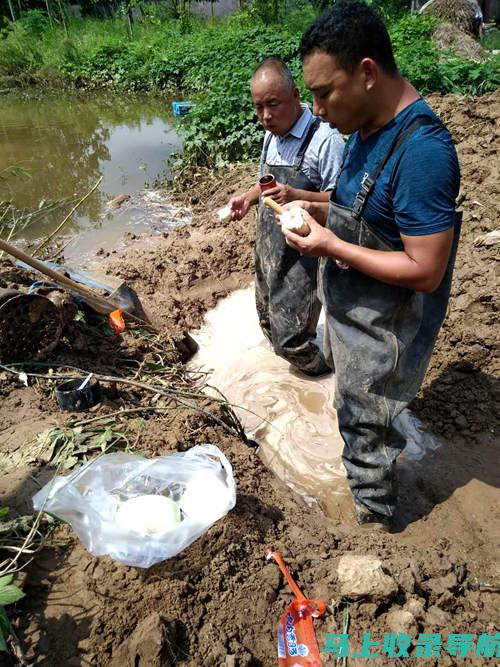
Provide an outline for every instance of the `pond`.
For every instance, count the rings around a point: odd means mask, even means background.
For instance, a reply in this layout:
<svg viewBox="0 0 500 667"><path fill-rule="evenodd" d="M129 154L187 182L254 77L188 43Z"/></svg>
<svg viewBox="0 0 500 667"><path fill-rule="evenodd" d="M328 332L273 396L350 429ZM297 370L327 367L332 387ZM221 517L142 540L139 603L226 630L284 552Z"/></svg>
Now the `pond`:
<svg viewBox="0 0 500 667"><path fill-rule="evenodd" d="M98 187L78 208L65 228L64 234L78 235L78 243L67 248L69 255L112 244L127 230L143 232L175 220L172 207L162 207L160 198L150 191L143 192L155 179L168 171L167 162L172 153L181 149L181 142L175 130L171 114L171 101L130 95L89 97L62 94L48 96L39 100L5 97L0 99L0 201L10 201L16 208L31 212L38 211L29 226L17 231L13 238L31 240L45 238L62 220L75 204L103 177ZM119 195L131 195L124 205L108 204ZM14 174L10 167L20 167Z"/></svg>

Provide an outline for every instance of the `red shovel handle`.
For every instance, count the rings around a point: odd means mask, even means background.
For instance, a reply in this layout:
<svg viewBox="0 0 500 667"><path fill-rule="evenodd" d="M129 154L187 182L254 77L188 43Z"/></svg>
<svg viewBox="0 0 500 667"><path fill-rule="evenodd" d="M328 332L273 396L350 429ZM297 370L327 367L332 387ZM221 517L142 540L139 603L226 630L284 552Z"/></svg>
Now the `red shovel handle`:
<svg viewBox="0 0 500 667"><path fill-rule="evenodd" d="M326 605L322 600L306 599L297 600L291 603L292 605L302 617L308 616L309 615L315 618L321 617L326 611Z"/></svg>
<svg viewBox="0 0 500 667"><path fill-rule="evenodd" d="M304 600L306 599L291 576L282 558L279 553L274 551L270 547L266 551L266 559L274 559L287 581L290 587L298 600Z"/></svg>
<svg viewBox="0 0 500 667"><path fill-rule="evenodd" d="M310 613L315 618L322 616L326 610L326 606L324 602L320 600L314 600L306 599L301 591L291 576L280 554L268 547L266 554L267 559L274 559L284 576L300 604L300 609L316 607Z"/></svg>

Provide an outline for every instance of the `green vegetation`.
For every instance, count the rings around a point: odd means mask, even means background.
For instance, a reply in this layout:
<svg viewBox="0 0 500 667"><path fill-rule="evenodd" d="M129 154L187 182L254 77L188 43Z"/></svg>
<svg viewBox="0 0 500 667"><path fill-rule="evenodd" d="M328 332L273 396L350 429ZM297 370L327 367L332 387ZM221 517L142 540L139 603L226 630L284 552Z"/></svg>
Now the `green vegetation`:
<svg viewBox="0 0 500 667"><path fill-rule="evenodd" d="M128 452L129 443L125 434L115 429L113 423L96 425L92 427L76 426L58 426L41 433L35 445L36 451L40 453L40 458L65 470L69 469L79 464L88 462L96 453L104 454L121 448Z"/></svg>
<svg viewBox="0 0 500 667"><path fill-rule="evenodd" d="M491 49L500 50L500 31L497 27L486 31L481 41L482 46L487 49Z"/></svg>
<svg viewBox="0 0 500 667"><path fill-rule="evenodd" d="M268 56L279 55L289 62L301 85L301 68L296 54L302 32L322 3L306 4L301 0L285 14L281 0L272 3L256 0L244 10L218 22L195 19L186 14L185 4L167 17L150 11L132 25L121 18L103 20L87 18L54 24L39 9L26 12L19 20L9 23L0 35L0 77L34 82L57 81L80 88L104 88L158 92L182 90L185 97L193 97L197 103L196 110L180 125L184 141L184 163L211 166L253 158L258 154L261 138L261 130L256 120L249 93L249 80L256 63ZM389 23L398 63L403 74L424 94L431 92L470 94L479 94L496 89L500 82L500 58L497 54L482 62L475 62L438 52L431 39L436 19L409 14L402 4L390 0L380 0L375 3Z"/></svg>
<svg viewBox="0 0 500 667"><path fill-rule="evenodd" d="M405 77L410 80L423 95L432 92L477 95L495 90L500 84L500 56L492 57L480 62L473 61L439 52L432 42L431 37L437 22L434 17L407 15L390 28L390 32L400 70Z"/></svg>
<svg viewBox="0 0 500 667"><path fill-rule="evenodd" d="M7 640L11 632L10 622L5 607L14 603L24 597L23 591L17 586L13 584L15 569L11 565L11 561L0 562L0 652L8 652ZM0 507L0 548L12 547L13 537L11 527L14 522L4 523L4 520L9 511L9 507ZM14 533L18 532L14 528Z"/></svg>
<svg viewBox="0 0 500 667"><path fill-rule="evenodd" d="M15 602L24 597L24 594L20 588L12 584L14 576L11 574L0 577L0 651L5 653L8 649L6 641L10 633L10 623L4 607Z"/></svg>

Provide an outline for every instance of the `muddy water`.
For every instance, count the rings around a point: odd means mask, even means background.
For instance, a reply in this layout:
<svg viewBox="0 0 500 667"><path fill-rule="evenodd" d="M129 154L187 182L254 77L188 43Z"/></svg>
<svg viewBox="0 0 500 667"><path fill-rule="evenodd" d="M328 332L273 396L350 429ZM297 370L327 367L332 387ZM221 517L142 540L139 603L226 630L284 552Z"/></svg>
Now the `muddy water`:
<svg viewBox="0 0 500 667"><path fill-rule="evenodd" d="M65 234L79 234L78 243L68 247L66 254L79 258L97 247L112 245L125 231L144 232L169 223L174 210L161 210L154 196L144 197L144 187L167 170L166 161L172 152L180 149L180 143L169 117L170 102L130 96L90 99L58 95L38 100L0 99L0 172L12 166L21 167L27 174L8 175L0 180L0 200L12 202L17 208L32 211L53 202L56 208L37 217L36 221L18 234L18 238L35 239L43 238L60 223L73 204L86 194L102 175L102 182L96 191L79 207L66 228ZM122 206L110 206L108 202L119 195L132 195Z"/></svg>
<svg viewBox="0 0 500 667"><path fill-rule="evenodd" d="M193 334L200 345L200 350L191 363L191 367L211 372L209 383L223 393L236 409L248 435L258 443L261 458L287 485L302 496L310 504L318 504L323 511L332 517L344 519L350 514L350 495L341 458L343 443L338 427L335 405L335 375L313 380L295 372L288 363L276 356L260 330L254 304L253 286L248 289L237 291L219 303L218 307L207 314L203 328ZM406 433L409 444L405 453L399 460L399 465L414 465L424 452L439 446L438 442L408 410L398 419L399 427ZM323 324L320 318L318 337L321 344Z"/></svg>

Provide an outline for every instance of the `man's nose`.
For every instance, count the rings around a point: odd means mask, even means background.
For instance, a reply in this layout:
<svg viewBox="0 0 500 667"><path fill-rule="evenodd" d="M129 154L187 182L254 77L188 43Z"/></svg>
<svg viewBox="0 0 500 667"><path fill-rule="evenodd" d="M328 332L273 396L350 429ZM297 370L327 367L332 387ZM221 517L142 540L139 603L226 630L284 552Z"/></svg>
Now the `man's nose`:
<svg viewBox="0 0 500 667"><path fill-rule="evenodd" d="M265 107L263 111L263 119L267 121L270 120L271 120L272 116L271 109L266 107Z"/></svg>
<svg viewBox="0 0 500 667"><path fill-rule="evenodd" d="M317 100L313 98L313 114L319 117L324 117L325 113L325 109L319 104Z"/></svg>

